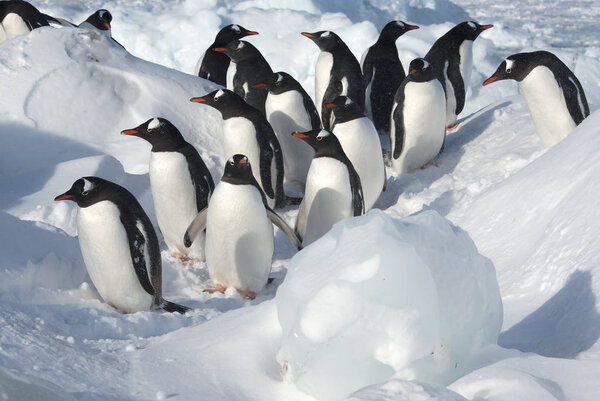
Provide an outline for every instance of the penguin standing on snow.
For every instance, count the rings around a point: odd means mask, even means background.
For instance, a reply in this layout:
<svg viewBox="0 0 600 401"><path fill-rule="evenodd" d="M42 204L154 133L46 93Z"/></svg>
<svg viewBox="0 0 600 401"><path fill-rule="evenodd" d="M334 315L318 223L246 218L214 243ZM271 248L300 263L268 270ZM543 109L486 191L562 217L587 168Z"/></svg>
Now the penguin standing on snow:
<svg viewBox="0 0 600 401"><path fill-rule="evenodd" d="M300 241L289 226L267 204L263 193L254 177L248 157L237 153L227 161L222 179L216 188L207 208L201 211L191 224L185 235L185 243L190 246L199 232L206 228L206 259L209 273L216 285L215 289L204 290L208 292L223 292L229 287L233 287L247 298L254 299L267 282L271 270L274 245L273 230L272 224L277 225L290 239L298 249L302 248Z"/></svg>
<svg viewBox="0 0 600 401"><path fill-rule="evenodd" d="M250 31L239 25L231 24L222 28L216 36L214 41L209 47L201 56L197 63L195 70L195 75L206 79L225 87L227 84L226 78L228 69L230 64L230 59L221 52L218 52L212 49L226 46L230 41L238 40L250 35L257 35L259 32Z"/></svg>
<svg viewBox="0 0 600 401"><path fill-rule="evenodd" d="M169 312L185 313L189 308L162 299L162 266L158 239L149 218L133 195L121 186L97 177L84 177L76 181L68 191L56 197L54 201L69 200L76 202L79 207L77 218L77 228L80 247L88 273L98 292L105 302L122 313L130 313L155 309L162 309Z"/></svg>
<svg viewBox="0 0 600 401"><path fill-rule="evenodd" d="M590 114L589 107L582 87L579 81L570 69L552 53L545 51L537 51L528 53L520 53L512 55L502 62L494 74L484 82L484 86L499 80L511 79L516 80L525 99L533 119L536 131L546 146L552 146L564 138Z"/></svg>
<svg viewBox="0 0 600 401"><path fill-rule="evenodd" d="M398 55L398 51L395 43L398 38L408 31L418 29L418 26L406 24L402 21L390 21L382 30L377 41L364 53L361 63L365 88L365 110L368 117L372 119L376 129L379 133L388 134L390 126L390 116L393 103L393 99L397 89L405 78L405 73Z"/></svg>
<svg viewBox="0 0 600 401"><path fill-rule="evenodd" d="M297 80L284 72L279 72L274 74L267 80L261 83L255 84L255 87L267 89L268 93L265 105L266 117L275 132L282 147L284 161L285 179L299 183L304 188L309 167L314 154L313 148L302 141L296 140L290 136L291 133L308 131L320 128L320 118L312 100Z"/></svg>
<svg viewBox="0 0 600 401"><path fill-rule="evenodd" d="M261 82L271 77L273 72L270 66L258 49L248 42L236 40L229 43L225 46L215 48L214 50L218 52L222 52L230 58L231 62L227 72L227 83L226 87L241 97L249 104L259 110L265 116L265 104L267 92L254 87L254 83Z"/></svg>
<svg viewBox="0 0 600 401"><path fill-rule="evenodd" d="M439 80L435 77L433 68L426 59L418 58L411 62L409 69L409 74L398 89L394 101L390 134L391 138L392 164L395 171L399 173L409 172L422 167L435 158L442 148L445 140L446 103L443 89Z"/></svg>
<svg viewBox="0 0 600 401"><path fill-rule="evenodd" d="M325 107L325 104L330 103L337 97L342 95L350 97L359 106L360 110L364 110L365 98L361 67L354 55L338 35L330 31L321 31L312 33L302 32L303 36L310 38L321 50L317 62L315 72L315 92L316 100L315 104L320 114L324 129L331 129L331 110Z"/></svg>
<svg viewBox="0 0 600 401"><path fill-rule="evenodd" d="M333 133L339 141L345 153L360 177L364 197L365 211L369 211L373 206L386 186L386 175L379 136L372 121L363 114L352 100L345 96L341 96L325 106L333 110Z"/></svg>
<svg viewBox="0 0 600 401"><path fill-rule="evenodd" d="M6 0L0 2L0 42L24 34L28 33L34 29L50 25L50 23L60 23L56 19L41 12L28 2L19 0Z"/></svg>
<svg viewBox="0 0 600 401"><path fill-rule="evenodd" d="M185 247L183 243L183 236L190 223L196 216L198 212L206 207L215 186L210 173L196 149L184 139L180 131L167 120L162 118L153 118L133 129L123 130L121 134L139 137L149 142L152 146L149 173L152 194L158 225L167 245L172 253L183 261L191 259L203 260L203 240L197 241L194 247L190 248Z"/></svg>
<svg viewBox="0 0 600 401"><path fill-rule="evenodd" d="M189 99L193 102L205 104L217 109L221 114L224 121L223 132L223 145L224 157L227 159L236 154L246 154L250 160L257 160L251 164L254 176L267 197L269 207L278 208L284 205L283 179L284 173L283 154L278 140L272 128L264 116L255 108L246 103L242 98L228 89L214 91L204 96Z"/></svg>
<svg viewBox="0 0 600 401"><path fill-rule="evenodd" d="M307 178L304 198L300 205L296 221L295 233L303 240L303 245L307 246L327 233L335 223L347 217L359 216L365 212L365 207L360 177L344 152L340 143L334 134L326 130L315 130L303 133L295 132L293 136L309 143L315 150L315 155L312 161Z"/></svg>
<svg viewBox="0 0 600 401"><path fill-rule="evenodd" d="M446 128L453 129L458 125L456 122L457 116L464 108L466 94L472 70L473 57L472 52L473 41L485 30L493 27L493 25L481 25L471 20L457 25L437 40L424 58L432 65L436 76L442 84L445 92L447 107Z"/></svg>

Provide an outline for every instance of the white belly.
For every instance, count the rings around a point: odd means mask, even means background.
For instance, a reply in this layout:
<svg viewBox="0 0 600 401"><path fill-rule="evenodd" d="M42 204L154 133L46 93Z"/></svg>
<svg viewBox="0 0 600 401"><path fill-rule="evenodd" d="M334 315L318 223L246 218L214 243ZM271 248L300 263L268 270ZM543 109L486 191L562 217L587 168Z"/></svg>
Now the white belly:
<svg viewBox="0 0 600 401"><path fill-rule="evenodd" d="M335 223L347 217L353 217L352 195L348 171L345 164L332 158L320 157L313 159L308 173L304 199L306 224L303 241L303 245L308 245L327 233Z"/></svg>
<svg viewBox="0 0 600 401"><path fill-rule="evenodd" d="M267 215L259 193L254 187L247 185L235 185L224 182L220 182L215 189L209 205L206 228L206 259L210 275L215 283L234 288L242 292L252 291L258 293L266 283L271 267L274 246L272 225Z"/></svg>
<svg viewBox="0 0 600 401"><path fill-rule="evenodd" d="M398 159L392 159L394 170L401 173L418 169L435 158L442 146L445 134L445 102L443 89L437 79L428 82L420 83L410 82L405 87L405 98L403 108L403 117L405 134L403 150Z"/></svg>
<svg viewBox="0 0 600 401"><path fill-rule="evenodd" d="M552 146L568 135L577 126L568 111L563 93L557 83L553 73L546 66L537 66L519 84L520 89L526 101L534 123L537 132L546 146Z"/></svg>
<svg viewBox="0 0 600 401"><path fill-rule="evenodd" d="M4 33L5 39L10 39L20 35L25 34L30 32L29 28L23 19L17 14L13 13L9 13L4 18L1 23Z"/></svg>
<svg viewBox="0 0 600 401"><path fill-rule="evenodd" d="M282 148L284 159L284 170L286 179L298 182L304 185L308 171L314 152L313 148L303 141L291 136L292 132L303 132L311 130L311 123L310 118L304 107L302 95L298 92L293 90L276 95L270 93L267 98L265 106L267 119L275 132Z"/></svg>
<svg viewBox="0 0 600 401"><path fill-rule="evenodd" d="M376 130L372 122L365 117L340 124L335 125L333 132L340 142L344 151L352 163L361 180L365 204L365 211L370 210L378 198L383 188L385 177L385 172L380 141Z"/></svg>
<svg viewBox="0 0 600 401"><path fill-rule="evenodd" d="M460 63L459 64L459 70L464 82L465 98L466 100L466 94L468 90L469 86L470 79L472 71L473 57L473 41L465 40L459 48Z"/></svg>
<svg viewBox="0 0 600 401"><path fill-rule="evenodd" d="M86 208L79 208L77 222L80 247L88 273L97 290L106 303L110 304L122 312L129 313L151 309L153 297L144 290L139 281L132 263L126 232L120 220L120 212L114 203L107 201L102 201ZM147 266L148 272L151 266Z"/></svg>
<svg viewBox="0 0 600 401"><path fill-rule="evenodd" d="M447 60L443 71L444 75L444 79L446 91L445 93L446 103L446 117L445 126L449 127L455 124L457 119L456 112L456 99L454 89L448 77L447 71L448 69L448 62Z"/></svg>
<svg viewBox="0 0 600 401"><path fill-rule="evenodd" d="M236 73L237 69L236 63L232 62L230 62L227 70L226 77L226 88L232 91L234 90L234 77Z"/></svg>
<svg viewBox="0 0 600 401"><path fill-rule="evenodd" d="M159 227L167 245L172 252L186 254L192 258L203 259L202 245L204 240L202 232L199 235L199 240L195 241L191 248L186 248L183 243L183 239L186 229L197 214L196 196L194 187L185 157L177 152L152 152L149 168L149 174L155 211Z"/></svg>
<svg viewBox="0 0 600 401"><path fill-rule="evenodd" d="M323 98L330 81L331 71L333 67L333 55L328 52L321 51L318 58L315 71L315 104L319 115L321 115Z"/></svg>

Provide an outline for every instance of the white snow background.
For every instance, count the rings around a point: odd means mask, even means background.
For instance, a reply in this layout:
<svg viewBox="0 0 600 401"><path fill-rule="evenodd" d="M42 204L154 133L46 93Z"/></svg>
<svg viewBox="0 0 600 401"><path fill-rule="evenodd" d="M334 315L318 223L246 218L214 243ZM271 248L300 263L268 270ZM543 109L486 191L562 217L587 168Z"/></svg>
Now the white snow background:
<svg viewBox="0 0 600 401"><path fill-rule="evenodd" d="M79 23L99 7L111 10L113 34L127 52L92 30L43 28L0 44L0 400L315 400L298 387L327 399L339 399L357 389L347 400L597 401L600 397L600 210L597 206L600 193L600 45L597 34L600 7L595 1L522 1L370 0L254 0L91 0L31 1L45 13ZM190 97L205 95L217 86L189 74L220 27L234 22L261 34L248 39L261 50L274 69L292 73L312 95L317 47L298 33L328 29L336 31L358 57L374 42L381 27L394 18L422 26L396 41L405 69L412 58L424 55L435 40L457 23L471 18L495 25L474 43L474 68L460 128L447 136L446 148L435 164L415 173L388 177L388 188L369 215L338 224L331 233L294 257L295 251L282 233L276 230L273 281L254 301L247 301L231 290L220 296L201 293L211 282L203 264L186 267L163 250L164 298L195 308L187 315L146 312L122 316L101 301L85 271L76 236L76 205L52 200L83 175L99 175L131 190L155 222L148 177L149 144L118 134L156 115L170 119L199 151L216 179L221 175L220 137L222 121L215 110L188 102ZM552 50L578 75L586 93L593 114L560 144L544 150L515 82L480 86L508 54L538 49ZM289 333L282 330L296 312L309 339L294 348L324 356L307 364L320 372L308 386L280 375ZM327 357L327 352L368 352L378 365L366 378ZM394 268L394 258L424 264L422 274L399 273L398 289L386 285L385 292L371 279ZM440 358L439 336L452 340L455 348ZM498 345L493 344L499 328L498 287L504 310ZM461 268L465 274L441 276L440 266ZM280 212L293 225L296 208L290 207ZM413 311L402 303L409 292L414 293ZM286 302L291 293L307 299ZM444 363L427 365L434 358Z"/></svg>

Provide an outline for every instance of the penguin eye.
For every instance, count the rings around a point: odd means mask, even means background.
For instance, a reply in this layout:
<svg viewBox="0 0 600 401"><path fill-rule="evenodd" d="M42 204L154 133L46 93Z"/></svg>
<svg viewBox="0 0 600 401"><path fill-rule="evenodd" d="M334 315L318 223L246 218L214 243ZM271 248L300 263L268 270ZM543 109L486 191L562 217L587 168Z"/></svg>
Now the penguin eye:
<svg viewBox="0 0 600 401"><path fill-rule="evenodd" d="M510 74L512 71L511 67L510 69L509 67L507 70L506 68L506 73Z"/></svg>
<svg viewBox="0 0 600 401"><path fill-rule="evenodd" d="M89 191L84 191L80 194L83 196L87 196L89 193Z"/></svg>
<svg viewBox="0 0 600 401"><path fill-rule="evenodd" d="M234 164L236 163L232 160L233 161L229 161L229 164L232 166L236 165Z"/></svg>
<svg viewBox="0 0 600 401"><path fill-rule="evenodd" d="M317 140L320 141L324 138L320 136L317 136Z"/></svg>

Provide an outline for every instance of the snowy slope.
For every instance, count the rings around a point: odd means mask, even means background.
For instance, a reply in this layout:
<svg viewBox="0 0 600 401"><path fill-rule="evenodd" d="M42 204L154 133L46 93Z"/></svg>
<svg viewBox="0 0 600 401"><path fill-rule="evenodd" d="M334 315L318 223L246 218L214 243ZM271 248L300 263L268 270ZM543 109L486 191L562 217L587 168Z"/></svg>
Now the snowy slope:
<svg viewBox="0 0 600 401"><path fill-rule="evenodd" d="M295 386L282 380L277 359L282 337L274 297L295 251L281 232L276 231L273 282L251 303L232 291L216 296L201 293L211 283L204 264L185 267L163 250L164 297L195 308L186 316L146 312L122 316L102 302L86 274L77 241L74 204L52 201L82 175L99 175L131 189L155 222L147 172L150 147L144 142L118 134L156 115L170 119L198 149L215 179L221 177L221 119L214 110L188 102L190 97L207 94L215 85L188 75L220 26L234 21L261 34L251 39L275 68L291 72L312 94L317 47L298 32L333 28L358 56L375 40L378 28L395 17L422 26L397 41L405 67L414 56L425 54L435 39L471 12L445 0L387 1L307 1L233 0L61 1L31 1L44 12L79 22L101 6L113 12L113 33L128 53L94 31L44 28L0 44L0 257L0 396L12 400L50 399L63 400L313 400ZM555 51L578 74L594 111L600 103L600 53L597 42L573 39L565 49L550 48L567 40L558 32L544 29L544 15L528 14L530 26L521 26L507 14L482 12L494 2L483 1L471 16L496 26L477 39L474 48L475 66L460 129L448 135L445 151L432 165L412 174L388 177L388 188L376 205L400 227L405 217L432 209L470 236L480 252L494 263L504 309L504 321L498 344L479 353L464 376L448 386L407 381L401 376L356 392L350 400L596 400L600 391L600 300L600 285L597 196L600 192L600 115L598 111L562 142L549 150L542 147L524 102L512 81L480 87L506 55L539 47ZM597 11L581 1L573 2L589 19ZM281 213L290 224L295 220L296 209L290 206ZM581 24L581 38L589 37L589 25Z"/></svg>

